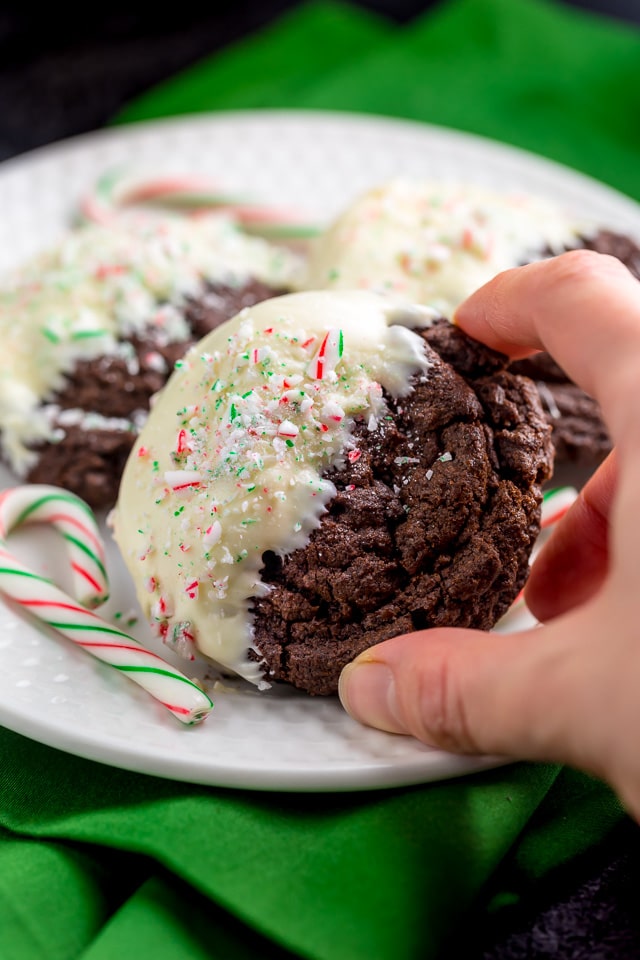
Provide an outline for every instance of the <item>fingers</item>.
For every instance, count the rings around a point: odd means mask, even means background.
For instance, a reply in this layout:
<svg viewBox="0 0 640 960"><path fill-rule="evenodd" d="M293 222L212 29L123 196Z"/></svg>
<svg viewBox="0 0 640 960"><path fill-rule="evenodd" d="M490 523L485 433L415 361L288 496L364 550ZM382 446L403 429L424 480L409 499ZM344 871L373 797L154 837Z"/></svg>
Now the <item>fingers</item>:
<svg viewBox="0 0 640 960"><path fill-rule="evenodd" d="M501 274L467 300L457 311L456 321L468 334L514 357L539 349L547 350L567 373L599 402L618 449L591 480L534 566L527 595L535 614L552 620L541 628L511 636L441 628L398 637L370 649L343 670L339 693L346 709L358 721L395 733L404 733L447 750L566 762L610 779L634 810L640 811L640 766L633 738L624 734L640 723L637 680L640 675L640 648L637 643L638 539L636 529L640 503L640 406L636 401L640 372L640 285L617 260L582 250Z"/></svg>
<svg viewBox="0 0 640 960"><path fill-rule="evenodd" d="M428 744L454 752L495 754L529 759L543 759L574 763L598 773L602 734L601 721L608 711L605 703L598 709L599 690L603 690L600 665L593 659L581 660L579 655L587 640L588 621L581 613L572 624L556 621L547 627L512 636L451 629L436 629L394 638L366 651L344 670L339 684L342 704L357 721L394 733L409 734ZM583 676L585 672L593 672L593 678Z"/></svg>
<svg viewBox="0 0 640 960"><path fill-rule="evenodd" d="M577 500L556 528L534 563L525 592L527 603L533 614L541 621L546 621L562 614L590 599L604 582L609 568L609 523L617 481L617 467L615 454L611 454L582 489Z"/></svg>
<svg viewBox="0 0 640 960"><path fill-rule="evenodd" d="M640 284L619 261L612 257L581 250L501 273L464 302L456 311L455 322L470 335L513 357L520 357L537 349L547 350L572 379L601 403L606 420L617 442L627 422L629 400L640 379Z"/></svg>

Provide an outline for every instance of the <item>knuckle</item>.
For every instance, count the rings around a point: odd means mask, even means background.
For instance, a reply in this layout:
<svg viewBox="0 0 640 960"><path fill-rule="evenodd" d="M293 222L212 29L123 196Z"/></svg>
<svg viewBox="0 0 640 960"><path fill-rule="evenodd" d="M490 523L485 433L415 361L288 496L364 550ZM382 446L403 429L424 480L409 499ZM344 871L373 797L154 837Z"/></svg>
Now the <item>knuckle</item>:
<svg viewBox="0 0 640 960"><path fill-rule="evenodd" d="M556 282L560 284L603 280L609 278L616 280L628 274L627 268L615 257L587 249L576 249L559 255L547 261L553 265Z"/></svg>
<svg viewBox="0 0 640 960"><path fill-rule="evenodd" d="M463 692L458 672L455 668L455 657L452 649L445 649L438 655L430 655L428 669L414 673L415 694L411 699L415 716L406 719L413 732L420 740L453 752L474 753L478 750L468 728Z"/></svg>

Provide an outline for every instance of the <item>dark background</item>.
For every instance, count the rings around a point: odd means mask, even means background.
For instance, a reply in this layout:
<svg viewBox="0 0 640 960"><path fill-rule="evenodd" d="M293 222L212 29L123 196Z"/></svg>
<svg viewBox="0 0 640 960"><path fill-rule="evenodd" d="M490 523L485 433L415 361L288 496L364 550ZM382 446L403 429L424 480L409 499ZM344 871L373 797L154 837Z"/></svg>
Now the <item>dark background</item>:
<svg viewBox="0 0 640 960"><path fill-rule="evenodd" d="M112 2L103 8L29 3L0 5L0 160L47 143L104 126L124 103L176 72L266 24L297 4L291 0L239 0L233 3L209 3L206 8L192 0L182 0L178 3L150 6ZM351 0L361 6L403 23L437 4L432 0ZM640 0L557 0L557 2L603 12L622 20L640 22Z"/></svg>

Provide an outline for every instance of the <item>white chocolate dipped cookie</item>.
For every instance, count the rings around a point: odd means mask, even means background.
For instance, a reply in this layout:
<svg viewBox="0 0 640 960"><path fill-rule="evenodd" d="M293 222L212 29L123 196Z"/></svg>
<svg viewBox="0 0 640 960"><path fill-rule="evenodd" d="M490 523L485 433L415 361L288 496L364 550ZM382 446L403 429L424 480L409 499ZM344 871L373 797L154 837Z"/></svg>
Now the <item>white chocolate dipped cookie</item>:
<svg viewBox="0 0 640 960"><path fill-rule="evenodd" d="M5 279L0 291L0 326L3 348L0 358L0 439L3 457L18 477L36 482L51 480L74 491L96 507L113 503L120 472L133 439L146 416L150 396L165 382L177 357L209 328L237 312L241 305L290 287L301 266L297 255L258 238L246 236L222 215L193 218L137 212L123 212L112 223L86 225L67 232L59 243Z"/></svg>
<svg viewBox="0 0 640 960"><path fill-rule="evenodd" d="M581 234L592 229L590 225L577 223L556 204L522 193L502 193L471 184L411 180L398 178L374 188L355 200L312 245L304 285L306 289L370 289L408 301L428 304L449 319L458 303L500 271L534 259L575 246Z"/></svg>
<svg viewBox="0 0 640 960"><path fill-rule="evenodd" d="M504 373L504 359L470 340L445 321L434 322L433 311L362 291L323 291L280 296L244 310L190 349L157 399L127 463L113 519L115 537L132 576L145 614L168 645L187 656L202 655L224 673L236 674L261 687L282 679L313 693L335 693L339 671L358 651L387 635L434 621L488 627L507 609L522 584L539 519L541 482L550 472L548 434L532 384Z"/></svg>

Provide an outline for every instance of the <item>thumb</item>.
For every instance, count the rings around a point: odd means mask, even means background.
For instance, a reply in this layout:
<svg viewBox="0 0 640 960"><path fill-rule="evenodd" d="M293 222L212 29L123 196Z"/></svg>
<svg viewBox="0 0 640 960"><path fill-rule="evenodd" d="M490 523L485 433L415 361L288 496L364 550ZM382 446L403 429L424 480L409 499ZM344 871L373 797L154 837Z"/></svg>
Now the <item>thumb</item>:
<svg viewBox="0 0 640 960"><path fill-rule="evenodd" d="M472 630L436 629L404 635L371 647L345 668L340 679L340 697L345 708L359 722L391 732L411 735L428 744L457 753L489 753L528 759L576 763L597 774L601 752L598 729L590 738L588 729L594 713L593 691L598 682L599 666L594 659L581 657L575 638L579 636L582 653L593 617L586 606L541 628L512 635L490 634ZM582 676L575 662L594 672L594 677ZM605 717L607 705L601 705Z"/></svg>

